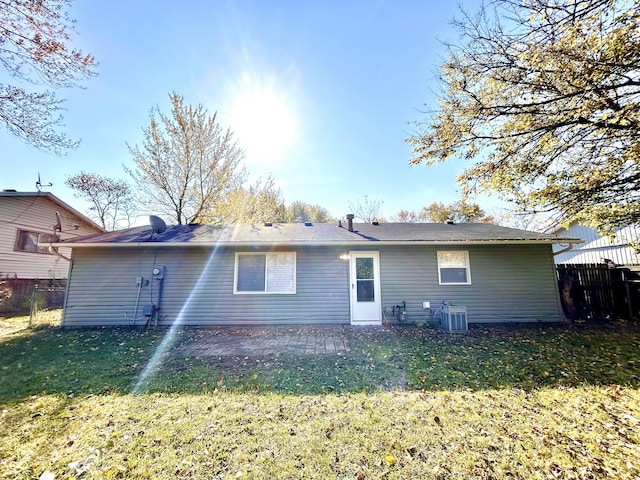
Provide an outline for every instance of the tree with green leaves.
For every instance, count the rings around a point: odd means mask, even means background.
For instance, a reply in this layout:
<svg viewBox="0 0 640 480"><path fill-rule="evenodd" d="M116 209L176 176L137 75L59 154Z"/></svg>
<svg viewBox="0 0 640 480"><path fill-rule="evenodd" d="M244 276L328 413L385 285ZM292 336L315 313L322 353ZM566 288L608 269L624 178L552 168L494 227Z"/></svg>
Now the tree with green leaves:
<svg viewBox="0 0 640 480"><path fill-rule="evenodd" d="M475 162L459 177L464 193L493 192L515 203L520 211L549 211L566 221L577 219L606 231L616 226L640 221L640 3L636 0L491 0L475 15L468 14L455 23L460 32L460 43L449 45L449 54L441 69L442 91L439 108L432 113L408 141L413 149L412 164L429 164L459 157Z"/></svg>
<svg viewBox="0 0 640 480"><path fill-rule="evenodd" d="M132 191L128 183L122 180L117 180L102 176L98 174L81 172L68 178L64 184L76 191L75 196L86 200L91 204L88 215L93 220L107 230L115 230L119 228L128 228L131 224L135 209Z"/></svg>
<svg viewBox="0 0 640 480"><path fill-rule="evenodd" d="M79 81L95 76L96 61L93 56L71 47L74 20L69 17L68 8L74 0L0 0L0 61L9 75L19 81L37 85L46 85L52 88L67 88L81 85ZM42 150L59 154L77 146L79 142L70 140L56 128L62 126L61 112L63 101L50 90L31 92L20 86L0 83L0 122L9 133L19 138L27 144Z"/></svg>
<svg viewBox="0 0 640 480"><path fill-rule="evenodd" d="M435 202L422 208L419 212L402 210L393 218L393 221L407 223L431 222L438 223L444 223L451 221L458 223L495 223L495 219L491 216L487 216L482 208L474 203L468 203L461 200L446 205L440 202Z"/></svg>
<svg viewBox="0 0 640 480"><path fill-rule="evenodd" d="M300 201L294 201L286 208L286 222L293 223L303 223L307 222L326 223L332 222L333 220L328 210L320 206L321 205L310 204Z"/></svg>
<svg viewBox="0 0 640 480"><path fill-rule="evenodd" d="M234 135L230 129L223 129L217 120L217 111L210 115L202 104L196 106L186 105L182 96L172 91L170 98L172 109L169 115L162 113L157 107L151 110L149 127L143 129L144 139L141 146L129 147L136 169L126 169L135 182L140 202L151 212L169 216L179 225L209 220L218 223L219 213L217 209L225 205L232 194L242 187L248 175L242 164L245 152L238 146Z"/></svg>
<svg viewBox="0 0 640 480"><path fill-rule="evenodd" d="M283 222L285 218L285 207L280 190L275 185L274 179L270 176L265 180L259 180L248 186L240 186L230 193L224 203L218 205L203 218L203 223L214 224L222 224L276 222Z"/></svg>

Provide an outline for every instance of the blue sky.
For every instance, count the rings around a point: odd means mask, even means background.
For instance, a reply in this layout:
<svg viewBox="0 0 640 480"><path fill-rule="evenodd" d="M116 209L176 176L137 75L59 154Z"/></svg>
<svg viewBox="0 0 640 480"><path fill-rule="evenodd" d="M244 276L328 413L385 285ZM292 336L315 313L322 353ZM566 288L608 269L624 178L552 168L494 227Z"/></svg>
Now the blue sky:
<svg viewBox="0 0 640 480"><path fill-rule="evenodd" d="M456 175L464 168L462 162L450 162L432 167L409 167L411 152L405 140L416 128L413 123L422 119L426 106L435 107L436 71L446 51L441 42L457 39L449 21L459 13L456 1L180 1L141 0L100 2L80 0L71 7L71 16L77 20L73 45L93 54L99 62L98 77L84 81L85 89L60 90L57 95L67 99L64 115L67 135L83 141L78 149L63 157L43 153L0 131L2 170L0 188L33 191L39 172L43 183L54 183L47 189L83 212L87 207L64 184L66 177L84 171L127 180L123 165L133 166L127 145L140 144L153 105L169 113L169 93L176 90L189 104L203 104L212 113L217 110L219 123L235 131L247 152L246 165L253 179L272 175L287 204L297 200L322 205L337 219L348 213L348 203L367 197L383 201L382 214L389 219L401 209L418 209L435 201L450 202L457 199ZM476 10L479 0L464 1L466 9ZM492 205L478 200L489 211Z"/></svg>

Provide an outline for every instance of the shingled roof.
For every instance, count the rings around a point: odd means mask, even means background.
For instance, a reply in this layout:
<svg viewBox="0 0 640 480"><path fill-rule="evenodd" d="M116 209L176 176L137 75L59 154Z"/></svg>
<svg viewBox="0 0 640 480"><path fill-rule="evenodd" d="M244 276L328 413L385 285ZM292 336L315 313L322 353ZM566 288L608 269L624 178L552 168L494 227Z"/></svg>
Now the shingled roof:
<svg viewBox="0 0 640 480"><path fill-rule="evenodd" d="M344 225L321 223L315 224L307 223L285 224L275 223L271 224L241 224L225 226L203 225L179 225L168 227L163 233L156 233L148 226L98 234L63 241L53 245L70 247L123 246L158 247L227 245L231 246L313 245L420 244L442 245L461 244L526 244L581 243L579 239L515 229L488 224L461 223L457 224L423 223L405 223L353 224L353 232Z"/></svg>

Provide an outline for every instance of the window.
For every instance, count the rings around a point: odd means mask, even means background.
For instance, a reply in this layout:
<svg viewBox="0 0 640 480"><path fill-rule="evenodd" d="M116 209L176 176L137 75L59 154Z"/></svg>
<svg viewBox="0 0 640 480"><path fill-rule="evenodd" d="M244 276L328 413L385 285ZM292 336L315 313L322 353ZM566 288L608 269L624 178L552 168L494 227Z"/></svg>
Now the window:
<svg viewBox="0 0 640 480"><path fill-rule="evenodd" d="M285 294L296 294L296 252L270 252L268 253L236 253L235 270L234 293L239 294L262 294L266 293Z"/></svg>
<svg viewBox="0 0 640 480"><path fill-rule="evenodd" d="M58 238L52 234L41 233L22 230L18 230L17 240L16 241L15 250L19 251L50 254L48 247L38 246L38 243L56 242Z"/></svg>
<svg viewBox="0 0 640 480"><path fill-rule="evenodd" d="M375 302L374 285L374 261L373 257L366 258L362 257L357 257L355 260L356 286L357 302Z"/></svg>
<svg viewBox="0 0 640 480"><path fill-rule="evenodd" d="M440 284L465 285L471 284L469 261L469 256L467 251L437 251L437 257L439 281Z"/></svg>

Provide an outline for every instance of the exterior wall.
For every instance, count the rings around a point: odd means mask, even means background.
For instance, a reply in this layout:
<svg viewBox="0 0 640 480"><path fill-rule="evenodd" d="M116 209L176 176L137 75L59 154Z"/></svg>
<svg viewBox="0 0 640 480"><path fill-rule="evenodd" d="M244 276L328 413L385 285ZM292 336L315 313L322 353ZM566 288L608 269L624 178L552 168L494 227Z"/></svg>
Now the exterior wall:
<svg viewBox="0 0 640 480"><path fill-rule="evenodd" d="M563 317L550 245L512 245L506 246L492 245L488 246L450 247L389 247L381 251L381 270L383 310L406 301L407 321L417 322L429 320L429 311L422 309L423 301L430 301L432 314L446 301L453 305L467 306L468 323L495 322L529 322L562 321ZM465 250L469 252L471 285L439 285L436 255L438 250ZM416 250L419 256L417 261Z"/></svg>
<svg viewBox="0 0 640 480"><path fill-rule="evenodd" d="M207 249L191 247L182 249L167 248L147 249L122 247L109 249L75 249L63 320L63 326L109 325L144 325L147 319L141 314L146 303L158 304L158 280L153 280L151 273L154 264L166 267L161 303L161 325L288 324L350 324L348 262L339 259L340 255L353 248L336 247L292 248L296 253L296 294L233 295L235 252L250 250L230 248ZM429 300L434 308L444 301L468 307L468 322L561 321L562 315L550 245L466 247L470 258L471 285L438 285L436 251L456 249L451 247L403 246L380 246L381 287L383 309L406 301L409 322L429 320L421 302ZM140 276L150 282L138 290L135 278ZM371 244L361 250L375 250Z"/></svg>
<svg viewBox="0 0 640 480"><path fill-rule="evenodd" d="M161 265L166 268L161 301L161 325L183 324L188 325L261 324L349 324L348 262L340 261L339 256L345 249L295 249L297 266L296 294L233 294L235 251L267 251L229 248L207 249L191 247L183 249L139 249L133 248L95 249L77 249L74 253L63 322L63 326L104 325L133 325L137 294L136 277L141 276L151 281L141 289L136 325L144 325L147 319L141 314L144 304L158 302L158 281L150 278L153 265Z"/></svg>
<svg viewBox="0 0 640 480"><path fill-rule="evenodd" d="M47 197L28 196L0 197L0 278L37 279L62 279L67 278L69 262L53 254L16 251L15 248L19 229L48 234L53 234L53 228L56 223L56 210L61 215L62 231L57 233L64 239L92 234L99 231L85 220L62 208ZM64 248L58 251L68 257L72 254L70 249ZM77 229L72 225L78 225Z"/></svg>
<svg viewBox="0 0 640 480"><path fill-rule="evenodd" d="M583 239L585 243L574 245L570 251L555 256L555 263L575 263L580 264L603 263L603 259L608 259L619 265L640 265L640 256L629 246L629 242L638 242L640 238L640 226L635 225L624 227L618 230L613 241L606 237L600 236L596 230L574 222L566 229L560 229L555 232L557 235ZM562 246L555 246L554 251L560 250Z"/></svg>

